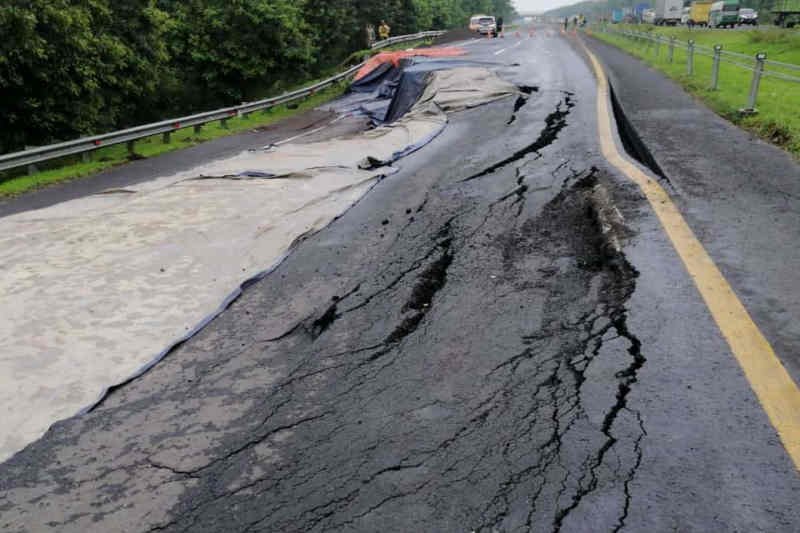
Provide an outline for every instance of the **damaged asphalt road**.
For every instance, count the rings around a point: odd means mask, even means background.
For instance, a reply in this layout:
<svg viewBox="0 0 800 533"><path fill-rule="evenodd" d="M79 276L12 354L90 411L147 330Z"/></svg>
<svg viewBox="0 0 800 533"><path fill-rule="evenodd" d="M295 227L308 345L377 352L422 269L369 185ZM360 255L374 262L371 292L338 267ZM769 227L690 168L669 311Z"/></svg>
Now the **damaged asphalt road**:
<svg viewBox="0 0 800 533"><path fill-rule="evenodd" d="M509 99L454 116L446 131L429 146L400 163L401 172L386 179L331 226L304 241L272 275L251 286L224 314L144 376L114 391L92 413L56 424L46 436L0 466L0 530L18 531L795 531L798 523L800 485L792 466L638 191L604 164L595 142L594 79L567 41L541 33L504 57L520 65L501 67L500 74L522 86L535 87L524 105ZM503 43L481 42L490 56Z"/></svg>

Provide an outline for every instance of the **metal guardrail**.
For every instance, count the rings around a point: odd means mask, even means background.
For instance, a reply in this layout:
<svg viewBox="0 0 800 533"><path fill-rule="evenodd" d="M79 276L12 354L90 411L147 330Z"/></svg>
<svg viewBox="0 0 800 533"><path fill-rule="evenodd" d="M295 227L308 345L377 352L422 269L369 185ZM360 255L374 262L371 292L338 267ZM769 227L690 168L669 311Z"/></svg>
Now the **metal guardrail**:
<svg viewBox="0 0 800 533"><path fill-rule="evenodd" d="M86 154L103 147L124 143L128 143L129 151L133 151L135 141L162 133L165 142L169 142L171 133L185 128L194 127L197 132L202 125L219 120L224 124L228 119L267 109L312 95L316 92L351 76L365 64L361 63L343 72L307 87L286 93L278 96L215 110L139 126L103 134L80 138L75 140L0 155L0 171L29 166L29 172L35 171L35 164L75 154ZM394 44L441 36L445 31L428 31L415 34L398 36L374 43L371 48L377 50Z"/></svg>
<svg viewBox="0 0 800 533"><path fill-rule="evenodd" d="M710 89L718 90L720 67L721 63L732 65L752 73L747 105L739 111L744 114L751 114L756 112L756 106L761 79L766 76L794 83L800 83L800 65L768 60L765 53L759 53L752 56L736 52L723 50L722 45L716 45L712 48L698 45L692 40L687 40L686 45L687 76L693 76L695 72L694 55L702 55L712 58L711 84ZM675 38L669 38L652 32L613 28L607 25L602 25L599 30L605 33L620 35L634 41L654 48L654 52L658 57L662 43L668 47L667 60L673 62L675 48L679 44Z"/></svg>

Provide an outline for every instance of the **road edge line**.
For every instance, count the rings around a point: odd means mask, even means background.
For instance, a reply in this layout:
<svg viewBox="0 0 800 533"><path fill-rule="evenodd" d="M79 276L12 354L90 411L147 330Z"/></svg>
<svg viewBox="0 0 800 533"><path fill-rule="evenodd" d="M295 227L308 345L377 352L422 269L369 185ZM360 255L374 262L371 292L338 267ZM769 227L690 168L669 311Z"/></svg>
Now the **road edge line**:
<svg viewBox="0 0 800 533"><path fill-rule="evenodd" d="M639 186L661 224L698 290L719 329L796 468L800 471L800 390L726 279L696 236L665 189L654 179L619 151L612 122L609 83L605 71L597 58L579 37L579 41L590 62L597 80L597 125L602 155L612 166Z"/></svg>

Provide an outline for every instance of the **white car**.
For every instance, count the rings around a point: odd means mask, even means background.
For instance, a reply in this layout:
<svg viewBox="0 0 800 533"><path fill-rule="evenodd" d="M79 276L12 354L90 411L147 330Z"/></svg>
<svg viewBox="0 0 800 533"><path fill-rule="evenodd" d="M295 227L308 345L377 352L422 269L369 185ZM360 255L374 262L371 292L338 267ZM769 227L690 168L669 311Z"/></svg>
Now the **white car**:
<svg viewBox="0 0 800 533"><path fill-rule="evenodd" d="M739 11L739 25L744 25L746 24L756 26L758 25L758 12L752 9L748 8L741 8Z"/></svg>
<svg viewBox="0 0 800 533"><path fill-rule="evenodd" d="M479 18L478 23L478 33L483 35L492 34L496 33L497 29L495 17L489 16Z"/></svg>

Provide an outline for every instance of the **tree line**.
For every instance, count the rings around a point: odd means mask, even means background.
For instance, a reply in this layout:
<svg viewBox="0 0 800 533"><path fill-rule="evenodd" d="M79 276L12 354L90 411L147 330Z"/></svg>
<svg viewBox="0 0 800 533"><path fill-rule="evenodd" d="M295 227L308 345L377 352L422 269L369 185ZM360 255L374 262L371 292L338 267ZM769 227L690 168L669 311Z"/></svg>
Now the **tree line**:
<svg viewBox="0 0 800 533"><path fill-rule="evenodd" d="M512 0L4 0L0 10L0 153L125 127L256 99L321 75L343 62L352 52L366 48L366 25L387 21L394 35L465 26L471 14L484 13L509 17L513 12Z"/></svg>

